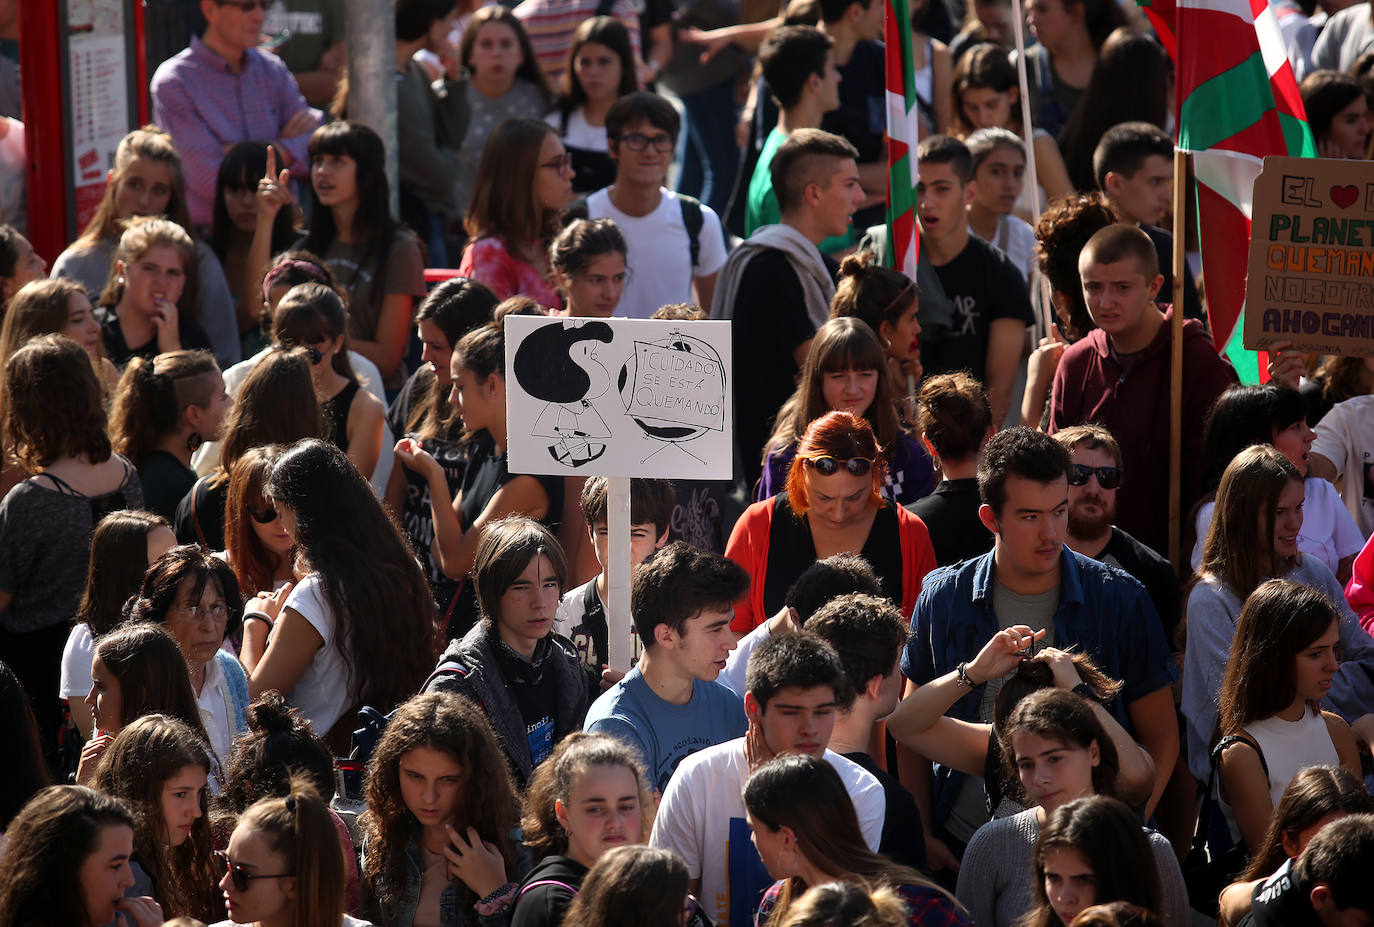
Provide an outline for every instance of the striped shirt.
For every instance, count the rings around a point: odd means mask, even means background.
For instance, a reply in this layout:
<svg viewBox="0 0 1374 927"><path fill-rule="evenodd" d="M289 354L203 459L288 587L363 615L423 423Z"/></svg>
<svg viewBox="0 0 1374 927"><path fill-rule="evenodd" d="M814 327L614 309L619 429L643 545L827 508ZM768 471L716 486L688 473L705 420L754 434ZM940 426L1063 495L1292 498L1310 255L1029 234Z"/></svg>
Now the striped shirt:
<svg viewBox="0 0 1374 927"><path fill-rule="evenodd" d="M533 47L537 61L552 83L557 86L566 68L572 37L578 26L586 19L595 16L603 0L524 0L513 11L515 16L520 19ZM641 61L639 16L635 4L629 0L615 0L610 6L610 14L628 29L635 62Z"/></svg>
<svg viewBox="0 0 1374 927"><path fill-rule="evenodd" d="M227 148L240 141L261 140L278 145L292 156L291 174L302 179L309 174L308 141L312 130L288 139L279 139L280 132L293 115L308 106L287 66L276 56L248 48L237 73L197 37L192 37L190 46L159 66L150 85L154 121L170 134L182 158L190 218L197 227L211 223L218 167ZM317 112L316 126L323 119Z"/></svg>

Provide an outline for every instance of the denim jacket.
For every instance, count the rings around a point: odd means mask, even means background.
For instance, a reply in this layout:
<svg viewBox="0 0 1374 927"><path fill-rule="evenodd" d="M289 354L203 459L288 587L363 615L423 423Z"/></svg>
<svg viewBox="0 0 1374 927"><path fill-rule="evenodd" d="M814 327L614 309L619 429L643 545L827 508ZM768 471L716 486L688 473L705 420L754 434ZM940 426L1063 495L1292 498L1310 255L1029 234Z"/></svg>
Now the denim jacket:
<svg viewBox="0 0 1374 927"><path fill-rule="evenodd" d="M423 870L421 860L419 827L414 827L405 847L406 881L398 900L393 904L383 906L374 890L368 892L360 911L373 920L378 927L412 927L420 901ZM459 880L450 878L440 897L440 927L508 927L514 910L513 904L494 914L487 916L478 915L470 903L463 903L463 887ZM520 834L513 832L511 838L516 850L516 871L507 873L507 880L519 884L529 868L528 853L520 842ZM362 856L365 861L368 851L367 842L363 841Z"/></svg>
<svg viewBox="0 0 1374 927"><path fill-rule="evenodd" d="M1109 676L1124 682L1121 694L1105 707L1131 732L1127 705L1172 683L1178 677L1160 620L1146 591L1137 580L1116 568L1077 554L1066 546L1062 548L1059 604L1053 617L1054 645L1064 649L1076 644ZM994 551L980 557L928 573L911 620L912 633L902 656L902 672L920 686L954 670L959 662L971 660L1002 626L993 610ZM931 829L942 826L953 806L965 774L936 765L931 796ZM982 684L960 698L947 713L951 717L976 723L985 690Z"/></svg>

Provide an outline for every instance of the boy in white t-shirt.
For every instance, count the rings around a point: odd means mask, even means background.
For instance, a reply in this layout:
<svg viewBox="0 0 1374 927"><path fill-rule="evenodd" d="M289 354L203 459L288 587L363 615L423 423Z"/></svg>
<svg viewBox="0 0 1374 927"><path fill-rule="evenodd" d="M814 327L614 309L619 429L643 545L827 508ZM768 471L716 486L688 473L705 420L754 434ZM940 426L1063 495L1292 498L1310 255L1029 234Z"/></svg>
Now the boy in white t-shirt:
<svg viewBox="0 0 1374 927"><path fill-rule="evenodd" d="M1343 501L1366 538L1374 532L1374 396L1364 394L1335 404L1315 426L1316 437L1311 449L1308 475L1340 483Z"/></svg>
<svg viewBox="0 0 1374 927"><path fill-rule="evenodd" d="M618 167L614 184L587 197L588 217L614 219L629 244L628 265L630 272L616 315L647 319L662 305L694 302L703 307L711 306L717 274L727 258L720 218L709 207L662 187L675 149L681 122L677 112L667 100L653 93L640 91L620 98L605 115L610 155Z"/></svg>
<svg viewBox="0 0 1374 927"><path fill-rule="evenodd" d="M601 571L595 578L563 594L556 613L553 630L573 641L580 661L590 676L589 689L592 693L603 691L623 677L628 667L610 668L606 662L609 658L606 610L609 586L607 567L609 558L608 491L606 477L592 477L585 482L580 499L580 507ZM631 568L637 567L667 542L675 495L672 482L660 479L632 479L630 484L631 504Z"/></svg>
<svg viewBox="0 0 1374 927"><path fill-rule="evenodd" d="M746 736L702 750L684 760L668 785L656 817L649 844L673 850L687 862L692 892L721 927L751 925L763 893L773 882L752 844L741 791L752 769L783 753L809 753L830 761L845 782L867 845L877 852L886 812L886 801L881 783L862 767L827 748L835 724L838 701L844 696L844 671L835 650L815 634L805 631L775 636L760 645L750 659L744 708L750 725Z"/></svg>

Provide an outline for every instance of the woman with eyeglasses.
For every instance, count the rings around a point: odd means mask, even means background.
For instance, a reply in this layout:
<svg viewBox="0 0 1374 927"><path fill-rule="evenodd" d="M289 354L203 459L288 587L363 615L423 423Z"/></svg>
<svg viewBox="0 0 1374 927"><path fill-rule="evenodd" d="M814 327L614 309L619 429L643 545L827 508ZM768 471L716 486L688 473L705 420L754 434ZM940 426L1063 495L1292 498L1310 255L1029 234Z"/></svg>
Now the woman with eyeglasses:
<svg viewBox="0 0 1374 927"><path fill-rule="evenodd" d="M229 918L210 926L252 925L256 927L370 927L370 923L345 914L345 863L328 805L305 778L293 778L288 795L263 799L250 806L236 825L221 859L223 875L219 883Z"/></svg>
<svg viewBox="0 0 1374 927"><path fill-rule="evenodd" d="M549 250L549 260L558 289L564 299L564 316L604 319L612 317L618 308L628 277L627 260L628 246L623 235L613 220L605 218L572 221L555 239Z"/></svg>
<svg viewBox="0 0 1374 927"><path fill-rule="evenodd" d="M180 543L198 543L210 550L225 549L230 475L234 466L250 449L272 445L288 445L305 438L325 436L325 425L313 386L310 356L306 348L279 348L262 354L238 390L237 397L223 428L224 437L218 452L219 466L208 475L199 478L177 506L173 525ZM244 590L247 596L257 590Z"/></svg>
<svg viewBox="0 0 1374 927"><path fill-rule="evenodd" d="M882 494L889 463L869 421L854 412L834 409L811 422L801 437L782 492L750 506L735 525L725 555L741 564L753 578L747 598L736 604L736 618L732 626L738 632L749 631L781 610L788 587L816 560L843 553L861 554L880 578L884 594L909 614L913 609L925 575L937 565L925 523L902 506L889 502Z"/></svg>
<svg viewBox="0 0 1374 927"><path fill-rule="evenodd" d="M563 309L563 303L553 284L547 249L558 230L558 220L572 199L572 171L570 159L555 129L538 119L519 118L502 121L487 138L477 170L474 192L464 222L470 239L459 267L460 275L480 281L503 300L519 294L530 297L546 309ZM464 37L476 31L476 19L485 11L503 9L495 6L479 11Z"/></svg>
<svg viewBox="0 0 1374 927"><path fill-rule="evenodd" d="M842 317L829 319L813 336L796 391L780 410L774 432L765 450L762 478L754 493L757 501L783 491L805 427L828 410L843 410L862 416L872 426L879 443L885 448L886 474L881 494L890 502L902 507L927 496L935 487L934 467L919 441L900 421L885 349L869 325L859 318Z"/></svg>
<svg viewBox="0 0 1374 927"><path fill-rule="evenodd" d="M236 631L242 616L242 601L234 573L228 564L193 543L172 548L150 566L138 594L125 608L127 622L151 622L160 625L175 640L185 660L201 718L214 754L227 761L235 737L244 729L246 709L249 703L247 677L237 658L221 649L226 637Z"/></svg>
<svg viewBox="0 0 1374 927"><path fill-rule="evenodd" d="M1225 391L1213 407L1206 426L1203 476L1206 495L1196 510L1195 523L1197 538L1190 560L1195 571L1202 563L1204 543L1213 517L1216 490L1226 466L1244 448L1258 444L1270 444L1294 465L1304 481L1303 523L1298 538L1298 550L1319 559L1344 585L1351 579L1354 561L1364 544L1362 533L1333 484L1324 478L1309 475L1309 457L1316 433L1306 424L1306 402L1297 390L1271 382L1263 385L1236 385Z"/></svg>
<svg viewBox="0 0 1374 927"><path fill-rule="evenodd" d="M334 290L321 284L302 284L289 291L277 307L273 328L276 341L285 346L303 346L309 353L311 377L326 427L325 438L345 452L366 479L371 480L381 454L385 411L382 403L362 387L350 364L348 346L347 313L339 296Z"/></svg>

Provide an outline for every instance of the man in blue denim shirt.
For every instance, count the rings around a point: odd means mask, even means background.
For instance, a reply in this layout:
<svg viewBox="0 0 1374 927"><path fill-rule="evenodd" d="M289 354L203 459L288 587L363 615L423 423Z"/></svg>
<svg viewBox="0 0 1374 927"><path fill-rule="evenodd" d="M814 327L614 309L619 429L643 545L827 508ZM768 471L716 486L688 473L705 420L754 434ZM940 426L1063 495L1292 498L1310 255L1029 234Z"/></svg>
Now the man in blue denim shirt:
<svg viewBox="0 0 1374 927"><path fill-rule="evenodd" d="M912 633L901 661L909 689L950 672L973 657L996 632L1015 623L1046 629L1045 646L1082 649L1110 676L1124 681L1122 693L1107 706L1154 758L1157 786L1146 811L1152 810L1174 766L1180 744L1170 685L1177 676L1155 609L1143 587L1126 573L1078 554L1065 547L1070 456L1052 437L1022 426L1000 432L989 441L978 469L982 521L995 536L994 550L980 557L936 570L927 577L911 621ZM942 767L931 773L929 762L913 752L904 757L903 780L914 793L928 826L927 847L931 866L956 868L950 843L960 847L987 817L981 781ZM974 688L950 709L949 716L969 721L989 721L999 679Z"/></svg>

